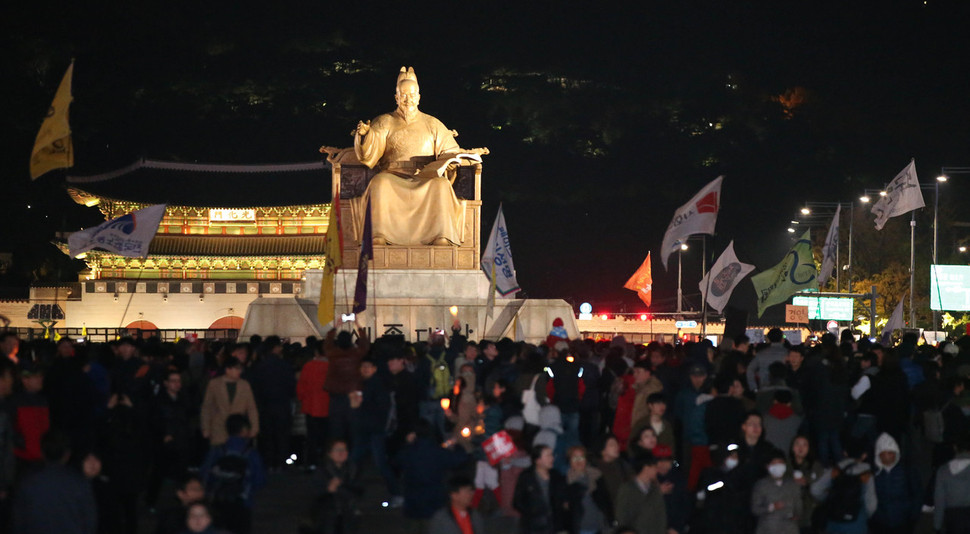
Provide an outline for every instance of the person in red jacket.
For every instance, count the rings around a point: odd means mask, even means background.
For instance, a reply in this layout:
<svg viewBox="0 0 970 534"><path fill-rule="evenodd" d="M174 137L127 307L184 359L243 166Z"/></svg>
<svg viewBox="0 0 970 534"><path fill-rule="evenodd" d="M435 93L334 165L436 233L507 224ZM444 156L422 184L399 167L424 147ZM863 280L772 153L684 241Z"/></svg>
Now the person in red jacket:
<svg viewBox="0 0 970 534"><path fill-rule="evenodd" d="M18 463L18 474L22 475L35 472L43 466L43 455L41 449L41 437L50 429L50 417L48 401L41 392L43 388L44 376L40 368L33 361L22 361L20 367L21 382L23 387L22 391L14 395L11 400L14 416L14 429L18 436L18 445L14 450Z"/></svg>
<svg viewBox="0 0 970 534"><path fill-rule="evenodd" d="M314 358L306 363L301 370L297 384L297 397L300 403L301 411L305 414L307 430L307 469L311 471L315 470L327 438L327 429L330 398L329 394L324 388L328 372L329 363L322 351L322 342L315 347Z"/></svg>
<svg viewBox="0 0 970 534"><path fill-rule="evenodd" d="M632 428L636 427L642 419L650 417L647 400L650 394L664 390L660 380L653 376L649 361L644 360L638 362L634 365L632 374L623 375L624 389L618 401L612 429L613 435L618 439L621 449L625 450L629 440Z"/></svg>

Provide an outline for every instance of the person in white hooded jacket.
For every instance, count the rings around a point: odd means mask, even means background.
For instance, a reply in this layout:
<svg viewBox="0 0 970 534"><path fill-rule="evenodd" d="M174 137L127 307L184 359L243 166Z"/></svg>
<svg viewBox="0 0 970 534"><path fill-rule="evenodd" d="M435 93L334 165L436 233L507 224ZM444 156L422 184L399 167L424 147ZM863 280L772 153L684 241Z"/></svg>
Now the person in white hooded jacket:
<svg viewBox="0 0 970 534"><path fill-rule="evenodd" d="M877 509L870 522L871 531L887 534L908 534L913 532L914 525L919 518L922 493L920 476L914 469L912 463L901 457L900 448L894 438L889 433L883 433L876 439L874 464L876 469L873 477L878 503Z"/></svg>
<svg viewBox="0 0 970 534"><path fill-rule="evenodd" d="M937 532L941 531L950 534L970 533L970 436L963 435L957 441L957 453L956 457L940 467L937 472L934 495L934 527Z"/></svg>

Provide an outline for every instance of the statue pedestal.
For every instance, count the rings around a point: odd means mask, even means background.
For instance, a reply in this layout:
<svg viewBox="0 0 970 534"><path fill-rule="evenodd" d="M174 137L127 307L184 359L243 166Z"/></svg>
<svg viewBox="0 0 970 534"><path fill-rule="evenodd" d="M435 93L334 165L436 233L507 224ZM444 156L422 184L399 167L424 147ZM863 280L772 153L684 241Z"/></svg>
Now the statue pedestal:
<svg viewBox="0 0 970 534"><path fill-rule="evenodd" d="M577 338L579 333L571 305L560 299L512 299L496 298L493 317L486 318L486 307L490 284L481 271L455 270L439 270L371 269L368 274L368 290L367 309L359 320L368 330L372 339L388 334L398 334L410 341L427 340L429 332L439 328L449 332L456 318L470 339L499 339L503 337L537 343L544 341L557 317L563 319L565 327L571 338ZM336 312L342 314L351 314L357 275L356 270L342 270L338 272L335 287ZM321 270L307 270L302 294L304 298L319 302ZM456 314L452 316L451 307L456 307Z"/></svg>

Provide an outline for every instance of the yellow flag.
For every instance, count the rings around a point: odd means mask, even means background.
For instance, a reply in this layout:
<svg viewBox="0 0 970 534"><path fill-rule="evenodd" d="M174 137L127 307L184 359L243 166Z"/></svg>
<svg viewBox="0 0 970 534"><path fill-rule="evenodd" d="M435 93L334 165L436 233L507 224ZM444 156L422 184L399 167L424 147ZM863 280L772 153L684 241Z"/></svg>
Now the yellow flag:
<svg viewBox="0 0 970 534"><path fill-rule="evenodd" d="M30 160L30 178L35 179L53 169L69 167L73 166L73 150L68 115L69 104L72 100L71 91L73 66L72 62L62 80L51 105L36 137Z"/></svg>
<svg viewBox="0 0 970 534"><path fill-rule="evenodd" d="M341 225L339 192L333 200L328 222L325 250L325 261L322 276L318 309L318 320L322 326L332 322L335 317L335 277L338 269L342 262L342 249L343 241Z"/></svg>

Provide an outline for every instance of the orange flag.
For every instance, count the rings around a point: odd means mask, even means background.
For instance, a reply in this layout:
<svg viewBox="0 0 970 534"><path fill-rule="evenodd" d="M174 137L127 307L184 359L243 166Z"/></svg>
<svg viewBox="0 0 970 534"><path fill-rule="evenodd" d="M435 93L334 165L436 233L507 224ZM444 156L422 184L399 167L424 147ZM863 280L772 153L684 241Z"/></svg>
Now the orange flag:
<svg viewBox="0 0 970 534"><path fill-rule="evenodd" d="M626 283L624 288L637 292L638 297L649 307L652 301L652 288L651 257L649 251L648 255L642 264Z"/></svg>

